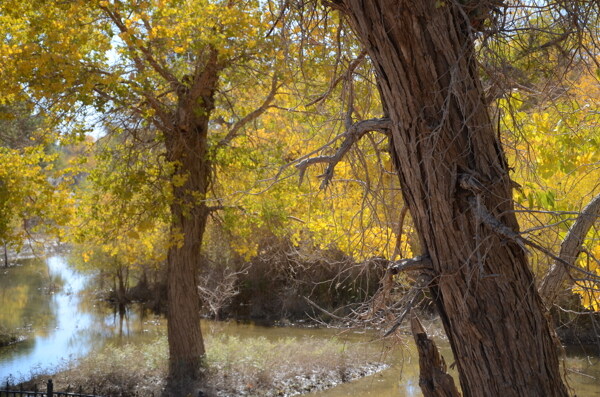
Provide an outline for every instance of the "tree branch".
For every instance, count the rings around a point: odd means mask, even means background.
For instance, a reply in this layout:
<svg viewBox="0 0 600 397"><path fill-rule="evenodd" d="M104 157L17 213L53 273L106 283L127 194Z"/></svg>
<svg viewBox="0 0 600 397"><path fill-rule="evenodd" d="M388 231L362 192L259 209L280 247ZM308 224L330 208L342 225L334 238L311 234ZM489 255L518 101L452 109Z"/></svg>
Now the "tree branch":
<svg viewBox="0 0 600 397"><path fill-rule="evenodd" d="M145 47L141 45L134 45L132 41L123 39L130 50L137 52L139 51L143 54L145 59L151 67L167 81L177 86L181 84L177 78L167 69L160 64L154 57L149 47ZM129 30L123 21L121 15L116 9L111 11L108 7L103 6L99 7L104 11L117 27L122 34L130 34L134 40L138 40ZM140 56L134 55L134 60L138 66L143 68Z"/></svg>
<svg viewBox="0 0 600 397"><path fill-rule="evenodd" d="M267 96L261 105L261 106L251 112L236 122L231 128L225 137L218 142L217 146L222 147L227 145L235 138L239 135L240 131L244 126L253 121L263 114L270 106L274 99L280 86L278 83L278 79L275 72L271 84L271 88Z"/></svg>
<svg viewBox="0 0 600 397"><path fill-rule="evenodd" d="M347 70L336 78L332 79L328 88L327 91L320 95L316 98L305 105L305 107L311 106L327 98L339 83L353 73L354 71L360 64L364 59L366 55L366 50L363 50L348 66Z"/></svg>
<svg viewBox="0 0 600 397"><path fill-rule="evenodd" d="M420 271L429 272L433 271L433 266L429 255L423 255L412 258L399 260L399 261L392 262L388 269L390 273L394 275L406 271Z"/></svg>
<svg viewBox="0 0 600 397"><path fill-rule="evenodd" d="M593 280L596 282L600 282L600 277L596 274L585 270L556 255L541 245L522 236L503 223L498 219L487 209L483 203L474 196L470 196L468 200L473 211L480 220L496 233L508 239L513 241L526 250L526 245L531 247L541 252L567 268L573 269L588 276L589 280Z"/></svg>
<svg viewBox="0 0 600 397"><path fill-rule="evenodd" d="M407 314L411 312L414 305L420 292L425 288L431 284L432 278L428 273L422 273L416 283L411 288L411 290L404 296L408 296L408 303L403 307L403 311L401 315L397 317L394 324L387 330L383 336L385 338L393 334L401 325L403 321Z"/></svg>
<svg viewBox="0 0 600 397"><path fill-rule="evenodd" d="M390 120L387 118L376 118L360 121L355 123L343 133L334 139L344 138L344 140L335 154L331 156L321 156L308 158L295 165L300 174L300 184L307 169L310 165L321 163L325 163L329 164L324 173L318 176L323 178L320 188L325 189L333 177L335 167L348 151L351 149L352 145L368 132L373 131L378 131L386 134L390 127Z"/></svg>
<svg viewBox="0 0 600 397"><path fill-rule="evenodd" d="M585 237L600 215L600 193L590 201L579 215L561 244L559 255L560 261L555 260L550 269L542 281L539 288L539 292L547 306L551 306L558 295L561 283L570 276L569 267L575 267L575 263L580 253ZM570 266L565 266L565 261Z"/></svg>

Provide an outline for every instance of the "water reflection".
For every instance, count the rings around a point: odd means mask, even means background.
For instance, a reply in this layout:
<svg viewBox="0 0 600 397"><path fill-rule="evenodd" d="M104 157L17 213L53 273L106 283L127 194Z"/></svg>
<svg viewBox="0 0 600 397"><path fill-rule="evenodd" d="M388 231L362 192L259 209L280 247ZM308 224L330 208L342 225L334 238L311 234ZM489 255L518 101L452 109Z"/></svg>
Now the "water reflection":
<svg viewBox="0 0 600 397"><path fill-rule="evenodd" d="M44 261L34 260L17 267L6 269L1 279L3 286L0 298L0 318L4 326L25 334L27 341L0 350L0 378L11 376L18 378L28 375L33 370L53 370L66 360L84 355L91 349L92 317L89 313L78 310L81 292L85 285L86 279L72 270L63 258L53 257Z"/></svg>
<svg viewBox="0 0 600 397"><path fill-rule="evenodd" d="M53 318L47 292L50 284L48 270L45 261L39 260L28 260L21 266L14 268L0 269L0 325L10 330L22 329L29 330L43 330L48 329ZM61 282L56 279L56 283Z"/></svg>

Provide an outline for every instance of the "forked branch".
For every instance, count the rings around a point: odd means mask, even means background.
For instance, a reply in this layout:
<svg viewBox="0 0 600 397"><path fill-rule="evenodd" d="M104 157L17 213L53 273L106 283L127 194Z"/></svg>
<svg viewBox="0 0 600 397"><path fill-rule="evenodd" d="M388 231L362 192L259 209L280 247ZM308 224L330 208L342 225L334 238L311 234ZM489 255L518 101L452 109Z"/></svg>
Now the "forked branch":
<svg viewBox="0 0 600 397"><path fill-rule="evenodd" d="M355 143L367 133L374 131L382 132L387 134L390 127L390 120L387 118L375 118L357 122L351 125L348 129L335 139L343 139L343 142L334 155L330 156L320 156L308 158L298 163L296 167L299 171L300 183L302 181L307 168L311 165L319 163L326 163L328 165L324 173L318 177L323 178L320 188L322 189L326 188L333 177L335 167L342 159Z"/></svg>

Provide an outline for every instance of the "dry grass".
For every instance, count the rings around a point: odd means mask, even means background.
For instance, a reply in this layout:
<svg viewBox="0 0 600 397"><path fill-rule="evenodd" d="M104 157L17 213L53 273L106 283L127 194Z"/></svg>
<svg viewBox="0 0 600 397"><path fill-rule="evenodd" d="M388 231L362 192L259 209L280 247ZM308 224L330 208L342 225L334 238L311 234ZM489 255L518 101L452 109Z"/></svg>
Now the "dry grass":
<svg viewBox="0 0 600 397"><path fill-rule="evenodd" d="M272 341L262 338L223 337L207 337L206 382L217 396L290 396L331 387L337 384L382 370L385 366L375 363L377 356L376 349L363 345L347 344L334 339L289 338ZM70 364L53 377L56 391L76 390L82 385L85 392L93 392L105 396L159 396L164 385L167 368L167 345L166 338L162 337L152 342L144 344L109 345L85 358ZM26 386L31 387L34 381L39 386L49 377L39 375Z"/></svg>

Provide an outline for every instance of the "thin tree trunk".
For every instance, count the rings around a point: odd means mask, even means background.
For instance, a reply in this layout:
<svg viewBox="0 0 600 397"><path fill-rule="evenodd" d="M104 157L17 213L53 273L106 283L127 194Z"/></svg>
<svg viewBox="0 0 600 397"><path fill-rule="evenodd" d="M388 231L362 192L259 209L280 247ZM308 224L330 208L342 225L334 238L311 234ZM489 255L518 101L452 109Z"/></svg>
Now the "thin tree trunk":
<svg viewBox="0 0 600 397"><path fill-rule="evenodd" d="M120 306L126 303L126 294L125 279L126 275L125 274L124 266L120 265L118 265L117 272L116 272L118 284L116 291L118 304Z"/></svg>
<svg viewBox="0 0 600 397"><path fill-rule="evenodd" d="M5 243L3 244L4 248L4 267L8 267L8 253L7 244Z"/></svg>
<svg viewBox="0 0 600 397"><path fill-rule="evenodd" d="M556 260L542 281L539 290L540 294L544 300L545 304L549 307L553 304L561 290L561 285L570 275L570 271L569 267L574 266L581 251L581 248L587 234L600 215L600 193L588 203L572 226L561 244L559 255L560 261ZM572 281L568 284L572 285Z"/></svg>
<svg viewBox="0 0 600 397"><path fill-rule="evenodd" d="M566 396L567 392L561 377L557 347L523 249L511 236L518 232L518 225L513 209L511 186L506 161L487 111L474 57L467 19L455 2L427 0L339 0L332 2L346 14L374 64L386 115L391 121L391 145L404 196L421 240L421 248L431 257L435 283L431 288L455 357L463 396Z"/></svg>

